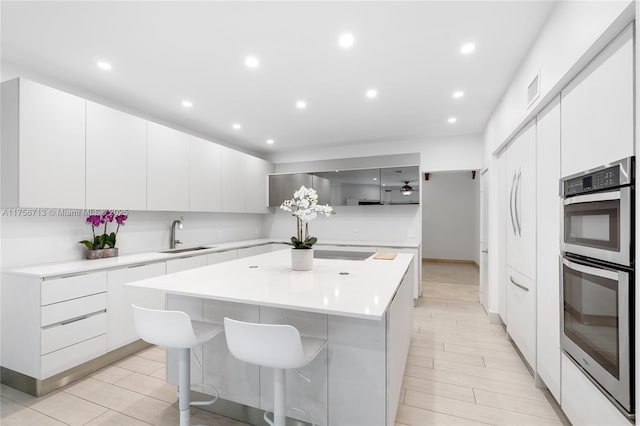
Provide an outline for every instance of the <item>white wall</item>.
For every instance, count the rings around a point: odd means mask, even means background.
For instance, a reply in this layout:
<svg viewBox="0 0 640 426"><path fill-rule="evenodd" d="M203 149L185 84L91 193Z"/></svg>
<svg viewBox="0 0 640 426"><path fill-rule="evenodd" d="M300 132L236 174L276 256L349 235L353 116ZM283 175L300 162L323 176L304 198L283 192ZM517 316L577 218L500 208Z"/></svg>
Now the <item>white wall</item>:
<svg viewBox="0 0 640 426"><path fill-rule="evenodd" d="M422 257L427 258L461 260L472 260L479 264L479 230L480 222L479 199L480 184L479 173L474 180L470 171L452 172L431 173L429 181L422 182L422 207L423 211L422 226Z"/></svg>
<svg viewBox="0 0 640 426"><path fill-rule="evenodd" d="M405 141L385 141L357 144L340 145L305 149L301 150L276 153L266 158L274 163L304 162L340 158L350 158L368 156L393 155L405 153L420 153L420 169L424 172L480 169L482 165L482 134L472 135L432 138L427 140ZM276 171L286 171L279 170L276 164Z"/></svg>
<svg viewBox="0 0 640 426"><path fill-rule="evenodd" d="M118 234L117 246L121 255L139 252L165 250L169 248L170 228L172 221L182 215L184 219L184 230L176 230L176 238L183 242L183 247L259 238L264 237L263 226L264 215L252 214L151 212L133 211L129 213L129 218ZM1 267L19 266L32 264L71 261L83 258L86 250L78 241L91 238L91 226L86 224L84 215L79 217L69 216L21 217L1 216ZM116 227L109 227L109 232L114 231Z"/></svg>
<svg viewBox="0 0 640 426"><path fill-rule="evenodd" d="M510 139L519 128L543 107L609 42L634 18L633 1L628 0L620 1L566 1L558 2L522 64L490 118L483 136L485 166L489 166L491 154ZM536 73L540 73L540 98L527 110L526 101L527 87Z"/></svg>

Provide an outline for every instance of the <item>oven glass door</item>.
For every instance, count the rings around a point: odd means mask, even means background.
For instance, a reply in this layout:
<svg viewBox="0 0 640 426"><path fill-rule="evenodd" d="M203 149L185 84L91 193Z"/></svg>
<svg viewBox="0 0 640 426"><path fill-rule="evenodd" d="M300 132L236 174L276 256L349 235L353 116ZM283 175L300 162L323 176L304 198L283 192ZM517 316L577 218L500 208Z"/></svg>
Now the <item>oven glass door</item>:
<svg viewBox="0 0 640 426"><path fill-rule="evenodd" d="M617 273L603 270L596 273L590 273L579 265L565 260L563 267L563 296L564 334L610 374L618 380L620 376L620 312L624 307L619 306L620 292Z"/></svg>
<svg viewBox="0 0 640 426"><path fill-rule="evenodd" d="M624 265L629 265L630 223L630 188L626 187L615 191L570 197L564 200L563 251L578 254Z"/></svg>

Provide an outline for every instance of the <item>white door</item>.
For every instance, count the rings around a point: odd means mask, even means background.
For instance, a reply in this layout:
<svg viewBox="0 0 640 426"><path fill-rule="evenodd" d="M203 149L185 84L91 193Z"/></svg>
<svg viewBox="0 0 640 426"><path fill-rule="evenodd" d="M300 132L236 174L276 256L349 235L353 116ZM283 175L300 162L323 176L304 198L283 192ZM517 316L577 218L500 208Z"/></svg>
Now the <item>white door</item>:
<svg viewBox="0 0 640 426"><path fill-rule="evenodd" d="M507 151L507 183L509 190L508 194L507 253L507 262L509 266L531 279L535 278L536 232L536 123L534 118L516 138Z"/></svg>
<svg viewBox="0 0 640 426"><path fill-rule="evenodd" d="M488 276L489 254L488 250L489 212L489 180L490 176L488 168L480 174L480 256L480 269L479 292L479 297L480 303L484 306L485 310L489 311L488 300Z"/></svg>

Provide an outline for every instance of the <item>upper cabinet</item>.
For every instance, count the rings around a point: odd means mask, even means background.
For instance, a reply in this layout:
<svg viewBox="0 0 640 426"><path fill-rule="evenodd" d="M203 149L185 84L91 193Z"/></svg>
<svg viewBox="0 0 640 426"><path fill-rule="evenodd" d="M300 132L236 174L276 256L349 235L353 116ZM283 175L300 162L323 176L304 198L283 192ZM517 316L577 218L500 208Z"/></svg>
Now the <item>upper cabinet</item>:
<svg viewBox="0 0 640 426"><path fill-rule="evenodd" d="M15 79L2 83L1 201L3 207L140 210L161 211L236 212L267 213L267 182L273 166L269 162L120 111L23 79Z"/></svg>
<svg viewBox="0 0 640 426"><path fill-rule="evenodd" d="M81 209L85 207L85 100L81 98L24 79L15 79L2 83L2 203L4 207L57 208Z"/></svg>
<svg viewBox="0 0 640 426"><path fill-rule="evenodd" d="M212 212L221 210L221 147L218 145L203 139L192 137L190 144L190 162L189 175L190 211Z"/></svg>
<svg viewBox="0 0 640 426"><path fill-rule="evenodd" d="M86 121L86 207L98 209L110 208L115 209L145 210L147 193L147 121L135 116L92 102L87 100Z"/></svg>
<svg viewBox="0 0 640 426"><path fill-rule="evenodd" d="M189 151L191 136L178 131L152 122L148 122L147 159L147 209L158 211L189 211Z"/></svg>
<svg viewBox="0 0 640 426"><path fill-rule="evenodd" d="M267 177L273 170L271 163L256 157L250 156L246 156L246 163L245 194L245 207L247 212L252 213L268 213L268 181Z"/></svg>
<svg viewBox="0 0 640 426"><path fill-rule="evenodd" d="M246 159L248 156L240 152L221 146L221 211L226 212L242 212L246 211L246 203L244 191L246 186L245 182L246 178L247 163Z"/></svg>
<svg viewBox="0 0 640 426"><path fill-rule="evenodd" d="M633 155L634 149L634 69L633 28L629 27L588 65L561 93L561 115L562 119L561 134L561 171L563 177L586 170Z"/></svg>

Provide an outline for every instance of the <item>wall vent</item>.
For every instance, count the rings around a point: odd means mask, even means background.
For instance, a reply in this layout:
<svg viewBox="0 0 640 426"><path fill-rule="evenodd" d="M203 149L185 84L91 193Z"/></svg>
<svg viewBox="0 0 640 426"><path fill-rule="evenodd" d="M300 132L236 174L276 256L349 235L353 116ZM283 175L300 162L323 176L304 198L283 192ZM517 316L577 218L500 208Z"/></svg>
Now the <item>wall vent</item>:
<svg viewBox="0 0 640 426"><path fill-rule="evenodd" d="M527 104L526 108L529 109L533 103L537 100L540 94L540 72L534 76L534 77L529 84L527 88Z"/></svg>

